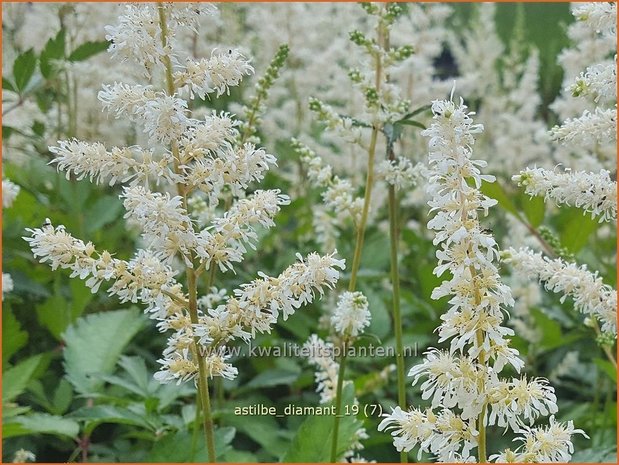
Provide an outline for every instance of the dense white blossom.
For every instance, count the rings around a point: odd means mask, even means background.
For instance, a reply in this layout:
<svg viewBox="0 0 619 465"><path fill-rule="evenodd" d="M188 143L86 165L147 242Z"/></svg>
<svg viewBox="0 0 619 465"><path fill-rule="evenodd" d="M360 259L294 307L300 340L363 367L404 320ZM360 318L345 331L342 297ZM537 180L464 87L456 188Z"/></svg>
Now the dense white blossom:
<svg viewBox="0 0 619 465"><path fill-rule="evenodd" d="M588 438L588 436L580 429L575 428L572 421L569 421L564 423L556 421L554 415L552 415L548 426L534 427L523 426L519 432L522 436L517 437L515 441L523 443L514 451L507 449L499 454L489 456L489 460L499 463L534 463L557 462L564 463L569 462L574 451L571 437L575 434L581 434Z"/></svg>
<svg viewBox="0 0 619 465"><path fill-rule="evenodd" d="M569 297L573 298L576 309L595 318L601 322L601 330L616 337L617 331L617 291L603 281L597 272L590 272L585 264L580 266L560 259L552 259L544 256L539 252L534 252L529 249L525 248L518 250L512 249L508 251L506 260L514 267L517 272L526 275L527 277L540 280L548 290L561 294L562 303Z"/></svg>
<svg viewBox="0 0 619 465"><path fill-rule="evenodd" d="M230 50L226 51L214 51L209 59L203 59L199 61L187 60L184 69L176 72L174 76L175 84L180 91L187 90L192 98L194 93L204 100L207 94L216 91L218 97L224 93L229 93L229 87L239 85L244 76L253 74L253 68L239 50Z"/></svg>
<svg viewBox="0 0 619 465"><path fill-rule="evenodd" d="M13 280L10 274L2 272L2 299L3 299L5 295L13 291L14 285Z"/></svg>
<svg viewBox="0 0 619 465"><path fill-rule="evenodd" d="M410 189L416 185L420 177L420 172L423 168L422 164L413 165L409 159L404 158L400 158L396 161L385 160L376 166L376 172L379 177L383 179L389 184L395 186L395 188L399 190Z"/></svg>
<svg viewBox="0 0 619 465"><path fill-rule="evenodd" d="M355 292L344 292L339 297L337 305L331 317L331 323L336 332L340 335L347 337L355 337L362 333L364 329L369 326L371 316L369 310L368 300L360 291Z"/></svg>
<svg viewBox="0 0 619 465"><path fill-rule="evenodd" d="M560 204L571 205L582 209L586 212L591 213L592 217L599 217L599 222L616 220L617 214L617 183L611 179L609 171L601 169L599 173L585 172L567 170L562 173L541 168L527 168L511 178L520 185L525 187L525 193L534 196L543 196L545 200L551 199Z"/></svg>
<svg viewBox="0 0 619 465"><path fill-rule="evenodd" d="M608 141L616 141L617 135L616 131L617 113L617 108L605 109L596 108L592 113L586 109L580 117L566 119L561 126L555 126L552 130L552 135L554 139L559 140L565 143L586 147L599 142Z"/></svg>
<svg viewBox="0 0 619 465"><path fill-rule="evenodd" d="M316 391L320 394L320 403L327 403L334 400L338 377L339 365L334 359L334 345L324 341L313 333L303 347L308 353L308 360L310 364L316 367L315 378L317 385Z"/></svg>
<svg viewBox="0 0 619 465"><path fill-rule="evenodd" d="M72 173L78 181L87 178L92 182L100 183L107 182L110 186L119 183L144 184L150 179L158 181L162 178L169 178L171 174L168 165L171 161L169 157L164 156L160 159L155 158L152 151L143 149L137 146L124 148L113 147L109 152L100 142L91 143L74 140L58 141L58 146L52 146L48 149L56 156L51 162L57 164L57 169L66 172L66 178L70 179Z"/></svg>
<svg viewBox="0 0 619 465"><path fill-rule="evenodd" d="M20 186L7 179L2 179L2 208L10 208L20 191Z"/></svg>
<svg viewBox="0 0 619 465"><path fill-rule="evenodd" d="M544 378L502 378L498 376L508 363L518 373L525 367L517 350L508 346L513 330L502 325L506 308L514 304L509 287L502 283L496 263L500 254L493 236L480 228L479 216L497 202L480 193L481 182L493 182L494 178L479 172L487 163L471 158L475 135L484 129L474 122L462 101L458 104L448 101L435 101L432 106L434 123L422 134L430 138L430 169L427 190L431 197L428 203L436 213L427 226L437 232L433 244L440 246L436 254L439 263L433 272L440 277L448 270L451 275L433 290L432 298L449 297L449 309L441 317L442 323L438 329L439 342L450 341L450 350L429 349L421 363L413 367L408 374L414 378L413 384L421 383L422 399L432 401L426 412L415 408L405 412L398 406L380 422L379 430L390 431L397 451L409 451L418 446L420 455L422 451L434 454L440 462L467 462L476 460L472 452L478 445L479 429L495 425L518 433L541 416L554 415L557 411L555 391ZM560 455L563 447L558 445L549 454ZM565 441L571 446L569 434Z"/></svg>

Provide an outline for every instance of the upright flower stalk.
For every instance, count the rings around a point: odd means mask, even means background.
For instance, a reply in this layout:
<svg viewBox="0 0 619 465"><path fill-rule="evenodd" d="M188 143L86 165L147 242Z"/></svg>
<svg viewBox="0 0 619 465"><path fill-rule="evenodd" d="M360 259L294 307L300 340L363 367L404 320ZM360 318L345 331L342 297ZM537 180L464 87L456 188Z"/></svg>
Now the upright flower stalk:
<svg viewBox="0 0 619 465"><path fill-rule="evenodd" d="M509 347L509 338L514 331L502 325L504 314L513 301L509 287L502 283L496 263L499 255L498 247L492 235L483 229L479 220L480 212L486 213L497 202L480 193L481 182L494 182L494 176L480 174L487 162L471 159L475 135L483 131L483 126L474 123L463 102L435 101L432 106L434 122L423 134L429 138L429 159L430 173L427 189L431 199L428 203L435 215L428 223L429 228L437 232L433 244L441 246L437 251L438 264L433 273L440 277L448 270L451 277L433 290L432 298L449 297L449 309L441 317L442 322L438 329L439 342L450 341L449 351L431 348L426 352L424 361L410 370L415 384L425 377L421 386L422 398L431 400L431 407L425 410L414 408L406 411L398 406L379 424L379 430L390 430L397 451L409 451L418 446L420 455L424 451L434 455L442 462L476 461L482 463L492 460L506 462L567 461L573 451L571 435L582 431L574 428L572 421L565 424L556 422L553 415L558 411L554 390L544 378L500 378L500 374L507 365L520 374L524 364L516 349ZM489 456L486 429L494 425L521 435L522 445L515 451L508 449ZM535 428L531 425L538 417L551 415L549 428Z"/></svg>
<svg viewBox="0 0 619 465"><path fill-rule="evenodd" d="M124 184L121 196L127 217L142 229L142 246L130 260L121 260L69 234L62 225L54 227L50 221L40 228L26 229L31 234L26 238L35 256L53 268L71 269L71 277L79 277L95 293L104 282L109 283L108 294L117 296L121 302L141 302L161 332L172 331L154 378L163 383L193 381L197 387L209 461L214 462L217 457L209 390L209 378L235 379L239 372L229 361L228 343L237 339L248 342L261 333L268 333L280 318L285 320L297 310L336 285L345 261L335 258L335 252L323 256L313 253L301 257L275 278L260 273L258 278L217 299L199 299L199 276L206 274L207 291L211 292L215 270L226 273L242 262L247 249L256 247L259 228L272 228L275 224L273 218L290 200L277 189L249 191L251 183L261 180L277 158L249 142L240 143L239 122L227 113L210 113L201 119L193 118L188 99L226 93L254 70L237 50L229 50L198 61L188 58L183 66L179 63L177 39L181 28L197 28L199 14L211 14L216 10L209 4L166 4L127 5L119 25L106 27L112 55L141 64L145 77L152 78L159 69L165 74L166 91L158 90L152 85L129 85L117 82L104 86L99 96L104 108L135 123L149 136L149 147L106 148L101 144L75 140L61 141L50 149L58 168L80 180L86 177L97 183ZM196 202L216 207L225 193L231 193L230 205L221 217L210 218L210 225L201 228L189 207ZM175 277L183 271L187 280L184 287ZM163 192L151 191L149 186L161 186Z"/></svg>

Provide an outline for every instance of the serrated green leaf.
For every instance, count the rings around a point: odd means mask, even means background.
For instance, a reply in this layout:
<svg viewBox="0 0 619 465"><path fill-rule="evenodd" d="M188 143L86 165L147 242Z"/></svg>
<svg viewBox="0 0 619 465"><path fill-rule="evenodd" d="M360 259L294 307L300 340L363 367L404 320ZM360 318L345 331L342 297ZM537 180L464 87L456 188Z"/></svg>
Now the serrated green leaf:
<svg viewBox="0 0 619 465"><path fill-rule="evenodd" d="M81 61L85 60L93 56L106 50L109 46L109 42L105 41L95 41L93 42L87 42L79 46L69 55L68 60L72 62Z"/></svg>
<svg viewBox="0 0 619 465"><path fill-rule="evenodd" d="M287 463L313 462L317 463L330 461L330 452L333 434L334 420L333 415L315 415L307 417L297 431L288 450L281 461ZM351 446L354 440L354 435L361 423L353 415L343 415L340 419L340 428L338 436L338 448L337 454L340 458ZM351 383L344 388L342 395L342 412L346 412L345 405L353 405L354 399L354 387ZM333 404L324 404L325 408Z"/></svg>
<svg viewBox="0 0 619 465"><path fill-rule="evenodd" d="M153 463L166 462L182 463L191 462L208 462L208 454L204 439L204 435L200 433L194 457L192 457L192 437L190 433L184 432L178 432L166 435L154 444L147 458L147 462L155 462ZM216 429L214 435L216 458L221 459L230 449L230 444L236 433L235 428L225 427Z"/></svg>
<svg viewBox="0 0 619 465"><path fill-rule="evenodd" d="M3 372L2 393L2 401L5 403L13 400L24 391L28 383L34 375L42 359L42 355L37 355L27 359L8 369Z"/></svg>
<svg viewBox="0 0 619 465"><path fill-rule="evenodd" d="M138 356L122 356L120 360L119 364L126 372L135 383L136 386L144 393L148 393L150 382L153 378L149 373L143 358Z"/></svg>
<svg viewBox="0 0 619 465"><path fill-rule="evenodd" d="M33 413L33 414L21 417L16 421L27 431L20 434L50 434L70 437L73 438L77 437L79 433L79 426L76 421L58 416L41 413Z"/></svg>
<svg viewBox="0 0 619 465"><path fill-rule="evenodd" d="M94 377L93 374L106 375L112 372L124 348L143 325L144 319L138 310L129 309L89 315L80 319L73 325L69 327L64 335L64 339L66 346L64 350L64 365L67 378L72 384L78 393L85 394L96 392L101 386L103 382L100 378Z"/></svg>
<svg viewBox="0 0 619 465"><path fill-rule="evenodd" d="M25 90L33 75L36 68L37 58L32 48L17 57L13 66L13 77L17 91L21 93Z"/></svg>
<svg viewBox="0 0 619 465"><path fill-rule="evenodd" d="M28 333L24 331L8 305L4 305L2 312L2 362L4 366L13 354L26 345L28 338Z"/></svg>
<svg viewBox="0 0 619 465"><path fill-rule="evenodd" d="M73 420L84 421L87 423L87 431L92 432L96 426L103 423L124 424L136 426L153 431L155 430L154 426L144 417L126 408L112 405L98 405L93 407L83 407L74 412L69 415Z"/></svg>
<svg viewBox="0 0 619 465"><path fill-rule="evenodd" d="M55 37L49 39L41 53L39 67L44 78L48 79L53 76L54 72L52 61L64 58L65 50L65 29L62 27Z"/></svg>

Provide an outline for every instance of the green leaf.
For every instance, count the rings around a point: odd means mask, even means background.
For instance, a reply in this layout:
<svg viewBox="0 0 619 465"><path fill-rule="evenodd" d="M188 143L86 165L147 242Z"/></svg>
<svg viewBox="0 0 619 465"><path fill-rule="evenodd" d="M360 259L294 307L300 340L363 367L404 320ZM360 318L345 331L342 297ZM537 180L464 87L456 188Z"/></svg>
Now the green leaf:
<svg viewBox="0 0 619 465"><path fill-rule="evenodd" d="M154 432L156 428L144 417L126 408L112 405L99 405L92 407L82 407L68 416L75 420L87 422L87 431L92 432L96 426L103 423L122 424L137 426Z"/></svg>
<svg viewBox="0 0 619 465"><path fill-rule="evenodd" d="M391 323L390 312L387 308L382 298L382 295L368 288L364 288L363 291L368 300L370 314L371 314L370 326L368 327L367 332L375 335L381 339L385 338L391 331Z"/></svg>
<svg viewBox="0 0 619 465"><path fill-rule="evenodd" d="M598 367L608 375L611 380L615 383L617 382L617 372L616 368L612 364L612 363L607 360L597 358L593 361Z"/></svg>
<svg viewBox="0 0 619 465"><path fill-rule="evenodd" d="M65 52L65 29L62 27L55 37L49 39L41 53L39 67L44 78L48 79L53 76L54 70L52 62L64 58Z"/></svg>
<svg viewBox="0 0 619 465"><path fill-rule="evenodd" d="M73 397L73 390L69 382L65 379L61 379L53 395L52 402L54 409L54 413L59 414L64 414L69 408L71 404Z"/></svg>
<svg viewBox="0 0 619 465"><path fill-rule="evenodd" d="M591 234L598 229L600 225L596 219L591 218L590 214L583 214L583 211L577 208L570 207L568 208L562 208L558 216L558 223L562 226L558 228L561 244L571 252L575 254L579 252L587 243Z"/></svg>
<svg viewBox="0 0 619 465"><path fill-rule="evenodd" d="M30 49L17 57L13 66L13 75L16 88L19 93L22 93L25 89L33 76L36 66L37 59L33 49Z"/></svg>
<svg viewBox="0 0 619 465"><path fill-rule="evenodd" d="M6 78L4 76L2 79L2 89L11 91L16 92L15 86Z"/></svg>
<svg viewBox="0 0 619 465"><path fill-rule="evenodd" d="M289 463L310 462L329 462L333 432L334 420L333 415L311 415L300 426L288 449L281 462ZM345 415L347 405L352 407L354 400L354 388L352 384L347 384L342 393L342 410L343 415L340 419L340 425L337 455L339 459L351 446L353 442L355 431L359 428L361 423L353 415ZM326 404L325 407L333 404Z"/></svg>
<svg viewBox="0 0 619 465"><path fill-rule="evenodd" d="M483 182L480 189L483 194L490 198L497 200L498 204L505 210L519 217L520 215L516 207L497 180L491 183L489 182Z"/></svg>
<svg viewBox="0 0 619 465"><path fill-rule="evenodd" d="M70 437L73 438L77 437L79 433L79 426L76 421L58 416L41 413L34 413L27 416L19 417L18 422L26 431L20 434L50 434Z"/></svg>
<svg viewBox="0 0 619 465"><path fill-rule="evenodd" d="M265 370L256 376L248 383L239 390L252 389L277 386L278 385L289 385L294 383L299 376L299 373L294 371L281 369L275 369Z"/></svg>
<svg viewBox="0 0 619 465"><path fill-rule="evenodd" d="M407 120L401 120L397 121L396 125L405 125L417 127L421 129L426 129L426 126L420 122L413 120L405 119Z"/></svg>
<svg viewBox="0 0 619 465"><path fill-rule="evenodd" d="M88 232L94 232L99 230L104 226L118 219L121 214L122 208L122 203L117 196L108 195L100 198L89 208L86 214L86 222Z"/></svg>
<svg viewBox="0 0 619 465"><path fill-rule="evenodd" d="M154 444L147 458L146 462L172 462L176 463L197 462L208 462L208 455L203 433L199 435L199 440L194 457L192 457L192 435L187 432L179 432L166 435ZM230 444L236 433L235 428L225 427L216 429L214 435L216 458L221 459L231 449Z"/></svg>
<svg viewBox="0 0 619 465"><path fill-rule="evenodd" d="M105 41L95 41L93 42L87 42L79 46L69 55L68 60L72 62L81 61L85 60L93 56L106 50L109 46L109 42Z"/></svg>
<svg viewBox="0 0 619 465"><path fill-rule="evenodd" d="M240 415L236 415L231 412L222 415L222 423L234 427L240 432L248 436L262 447L267 452L278 459L284 454L290 442L284 436L287 431L281 430L275 418L271 416L255 416L251 418L251 422L247 422L247 417ZM237 407L244 405L250 405L250 400L243 404L241 400L234 406Z"/></svg>
<svg viewBox="0 0 619 465"><path fill-rule="evenodd" d="M534 228L539 227L542 223L544 219L545 213L545 205L543 197L531 197L522 201L522 208L530 224Z"/></svg>
<svg viewBox="0 0 619 465"><path fill-rule="evenodd" d="M35 356L31 357L8 369L3 372L2 393L2 399L3 403L12 401L24 391L28 383L33 377L42 359L42 355L40 354Z"/></svg>
<svg viewBox="0 0 619 465"><path fill-rule="evenodd" d="M432 105L428 104L420 107L405 115L398 121L397 122L404 120L406 120L418 114L426 111L431 109Z"/></svg>
<svg viewBox="0 0 619 465"><path fill-rule="evenodd" d="M70 307L67 301L62 295L60 291L60 279L57 277L54 287L54 294L42 303L35 306L36 311L39 323L50 331L50 332L57 340L61 340L63 332L72 321Z"/></svg>
<svg viewBox="0 0 619 465"><path fill-rule="evenodd" d="M4 366L13 354L25 346L28 340L28 333L22 329L20 324L9 307L6 304L2 310L2 362Z"/></svg>
<svg viewBox="0 0 619 465"><path fill-rule="evenodd" d="M537 308L532 308L531 311L537 326L540 330L542 334L540 345L540 348L547 350L551 350L568 344L578 337L575 335L569 335L567 336L562 333L561 324Z"/></svg>
<svg viewBox="0 0 619 465"><path fill-rule="evenodd" d="M138 310L129 309L89 315L78 320L75 325L69 327L64 336L66 346L64 350L64 363L67 379L71 382L78 393L83 394L95 393L101 386L104 381L92 375L97 374L110 374L114 368L124 348L143 325L144 319Z"/></svg>

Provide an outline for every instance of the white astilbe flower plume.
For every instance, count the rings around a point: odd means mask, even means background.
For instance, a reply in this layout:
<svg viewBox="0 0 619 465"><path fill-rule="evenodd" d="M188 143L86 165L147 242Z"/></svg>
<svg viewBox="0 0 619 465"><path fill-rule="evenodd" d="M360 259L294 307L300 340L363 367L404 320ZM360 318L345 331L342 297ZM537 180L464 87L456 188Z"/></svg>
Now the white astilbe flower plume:
<svg viewBox="0 0 619 465"><path fill-rule="evenodd" d="M49 150L56 156L52 161L66 176L98 183L125 184L121 196L127 219L141 228L141 246L129 260L121 260L108 251L97 251L93 244L73 237L62 225L54 227L49 219L41 228L28 228L26 238L36 259L55 270L61 268L82 279L94 294L106 282L107 292L123 302L141 303L160 331L171 331L155 378L164 383L195 380L201 391L206 380L213 377L234 378L239 374L226 353L226 343L237 338L247 342L258 333L270 332L274 325L334 287L346 263L332 254L322 256L312 252L272 278L258 271L258 278L235 289L230 295L212 285L215 273L233 271L249 248L257 248L259 228L271 228L280 209L291 201L277 189L248 191L252 183L261 181L269 168L276 163L276 157L251 143L238 143L238 121L229 113L215 111L196 119L188 100L211 93L222 95L254 71L248 60L235 50L225 53L213 52L209 60L193 61L179 46L181 33L197 33L198 17L216 12L211 4L157 4L127 5L118 25L106 27L112 56L140 64L149 78L148 85L117 83L104 85L98 96L103 108L117 118L127 119L147 135L147 146L106 149L103 144L74 140L60 141ZM201 298L198 278L208 272L208 293ZM158 88L157 76L167 75L166 90ZM224 211L216 210L225 193L226 201ZM180 275L187 282L185 286L175 279ZM201 221L191 219L196 209ZM185 67L179 62L181 56L186 59Z"/></svg>
<svg viewBox="0 0 619 465"><path fill-rule="evenodd" d="M20 186L7 179L2 179L2 208L9 208L12 206L15 199L20 191Z"/></svg>
<svg viewBox="0 0 619 465"><path fill-rule="evenodd" d="M370 313L367 299L360 291L355 292L345 292L339 296L338 302L335 310L331 317L331 323L337 334L347 337L356 337L363 332L364 328L370 325Z"/></svg>
<svg viewBox="0 0 619 465"><path fill-rule="evenodd" d="M422 399L431 400L431 407L425 411L413 408L409 412L397 407L379 424L379 430L390 430L397 451L409 451L416 447L434 455L442 462L477 461L472 451L478 448L481 429L495 425L518 434L526 424L532 425L539 417L555 414L557 410L555 391L543 378L502 378L498 375L508 364L519 373L524 365L516 349L509 347L509 337L514 331L502 325L506 308L514 304L509 287L502 283L496 263L500 254L493 236L482 229L479 219L482 212L486 213L497 202L480 193L481 182L494 182L494 177L481 174L480 169L486 166L485 162L471 159L475 135L483 130L483 126L474 123L462 99L459 104L449 101L434 101L432 107L435 121L422 134L430 138L429 179L427 190L431 197L428 203L436 213L427 226L437 232L433 243L440 246L436 254L439 263L433 272L440 277L448 270L451 276L434 289L432 298L449 297L449 309L441 317L442 322L438 329L439 342L449 341L449 350L428 349L422 363L412 368L409 374L416 384L424 379L421 385ZM559 455L558 449L549 452L553 457Z"/></svg>
<svg viewBox="0 0 619 465"><path fill-rule="evenodd" d="M575 428L572 421L564 422L557 422L553 416L550 416L550 425L538 428L532 428L525 426L518 432L523 435L514 440L523 443L514 451L507 449L500 453L490 456L491 461L499 463L538 463L557 462L564 463L569 462L574 451L573 445L570 438L575 434L581 434L588 438L583 430Z"/></svg>
<svg viewBox="0 0 619 465"><path fill-rule="evenodd" d="M315 378L317 385L316 391L320 394L320 403L328 403L335 399L336 388L338 379L339 365L334 358L334 347L332 343L326 342L313 333L303 347L308 354L307 358L309 363L316 367Z"/></svg>
<svg viewBox="0 0 619 465"><path fill-rule="evenodd" d="M580 266L565 261L559 258L553 259L544 256L539 252L534 252L527 248L517 250L511 248L506 255L506 261L512 265L517 272L543 283L545 288L553 292L561 294L561 303L570 297L574 300L574 305L577 310L600 321L602 331L616 338L617 332L617 291L610 286L604 283L598 273L589 271L585 265Z"/></svg>
<svg viewBox="0 0 619 465"><path fill-rule="evenodd" d="M521 186L525 187L525 193L534 196L543 196L546 201L550 199L560 204L571 205L582 209L593 217L599 217L599 222L607 222L617 220L617 183L611 179L609 171L601 169L599 173L566 170L564 173L538 168L527 168L511 178Z"/></svg>

